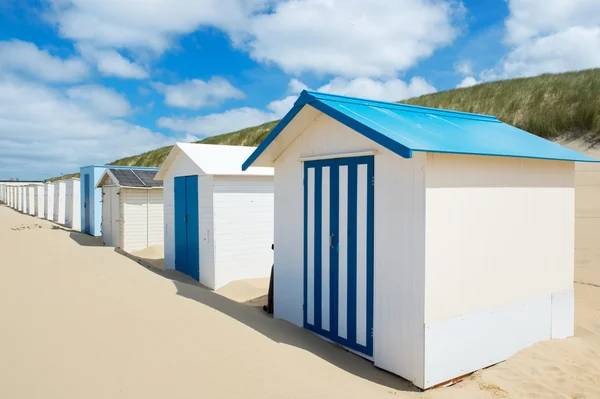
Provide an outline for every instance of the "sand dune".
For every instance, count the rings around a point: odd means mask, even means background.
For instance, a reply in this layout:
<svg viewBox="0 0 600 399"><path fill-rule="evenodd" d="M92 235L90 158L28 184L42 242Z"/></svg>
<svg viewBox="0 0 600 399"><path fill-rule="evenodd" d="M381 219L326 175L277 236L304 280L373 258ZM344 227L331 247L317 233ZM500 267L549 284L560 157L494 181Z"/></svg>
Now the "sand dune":
<svg viewBox="0 0 600 399"><path fill-rule="evenodd" d="M501 397L600 398L600 288L587 284L576 284L576 338L543 342L520 352L507 361L476 373L457 385L421 392L402 379L376 368L369 362L346 352L287 322L272 319L257 309L204 289L187 277L179 274L141 266L138 262L107 247L98 246L98 240L81 234L53 228L51 223L20 214L0 205L0 318L0 398L363 398L496 398ZM225 288L224 294L242 302L262 289L259 282L241 282ZM37 225L35 228L12 228Z"/></svg>

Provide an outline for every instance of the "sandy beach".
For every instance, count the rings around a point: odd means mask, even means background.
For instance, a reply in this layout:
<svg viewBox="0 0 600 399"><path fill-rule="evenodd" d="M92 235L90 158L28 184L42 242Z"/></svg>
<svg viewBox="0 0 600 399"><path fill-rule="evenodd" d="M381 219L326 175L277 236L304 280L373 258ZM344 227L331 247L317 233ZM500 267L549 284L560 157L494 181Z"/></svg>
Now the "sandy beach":
<svg viewBox="0 0 600 399"><path fill-rule="evenodd" d="M520 352L507 361L476 373L454 386L421 392L403 379L376 368L369 362L346 352L287 322L270 318L256 307L243 303L264 289L264 281L243 282L226 288L222 295L208 291L180 273L163 271L158 267L146 267L137 261L101 245L98 239L62 229L49 222L21 214L5 206L0 206L0 313L3 322L0 331L0 398L384 398L496 398L501 397L600 398L600 270L586 265L585 273L576 273L576 337L543 342Z"/></svg>

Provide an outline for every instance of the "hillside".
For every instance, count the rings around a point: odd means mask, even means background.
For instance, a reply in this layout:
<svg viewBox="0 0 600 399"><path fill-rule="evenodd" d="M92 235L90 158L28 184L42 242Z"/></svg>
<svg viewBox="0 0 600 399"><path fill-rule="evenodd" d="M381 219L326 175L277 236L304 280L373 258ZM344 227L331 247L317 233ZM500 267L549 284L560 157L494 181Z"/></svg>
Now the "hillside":
<svg viewBox="0 0 600 399"><path fill-rule="evenodd" d="M547 74L529 78L523 78L486 83L467 88L455 89L414 98L401 102L408 104L477 113L494 115L504 122L548 139L564 138L569 139L579 138L591 146L600 145L600 68L582 71L557 74ZM257 146L276 125L279 121L273 121L258 126L246 128L238 131L211 137L199 141L197 143ZM160 166L173 147L169 146L112 162L111 165Z"/></svg>

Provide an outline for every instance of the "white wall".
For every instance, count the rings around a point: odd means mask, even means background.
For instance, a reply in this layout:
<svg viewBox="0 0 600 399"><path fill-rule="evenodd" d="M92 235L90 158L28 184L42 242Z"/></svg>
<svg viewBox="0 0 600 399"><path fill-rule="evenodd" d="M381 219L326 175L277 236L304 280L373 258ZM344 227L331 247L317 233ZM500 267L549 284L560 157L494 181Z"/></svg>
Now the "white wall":
<svg viewBox="0 0 600 399"><path fill-rule="evenodd" d="M432 322L571 288L573 284L574 234L574 163L514 158L427 154L427 226L425 323Z"/></svg>
<svg viewBox="0 0 600 399"><path fill-rule="evenodd" d="M155 189L147 190L148 194L148 231L147 246L160 245L164 245L164 203L163 194L164 190L160 187Z"/></svg>
<svg viewBox="0 0 600 399"><path fill-rule="evenodd" d="M302 157L375 150L375 171L374 326L374 351L373 358L377 366L395 373L417 384L422 383L424 347L423 341L424 255L424 178L425 154L415 153L413 159L403 159L321 113L308 127L286 150L275 162L275 288L274 292L275 308L275 317L285 319L300 326L303 322L303 164L298 160Z"/></svg>
<svg viewBox="0 0 600 399"><path fill-rule="evenodd" d="M214 180L213 176L202 175L198 177L198 204L199 210L198 214L199 234L199 248L200 254L199 258L200 276L200 282L208 288L215 289L216 284L215 261L215 239L214 235L213 192L213 184Z"/></svg>
<svg viewBox="0 0 600 399"><path fill-rule="evenodd" d="M273 261L273 252L271 247L273 243L274 213L274 184L272 176L258 177L214 177L214 219L215 279L214 290L234 280L254 278L269 277Z"/></svg>
<svg viewBox="0 0 600 399"><path fill-rule="evenodd" d="M150 189L138 189L121 187L120 192L120 196L123 207L121 223L124 233L121 237L122 243L121 249L129 252L147 248L153 242L156 244L163 244L162 235L163 214L162 203L162 188ZM152 224L153 229L152 233L149 228L149 218L150 202L152 202L152 215L155 219ZM149 241L150 234L154 241ZM156 191L151 195L149 191Z"/></svg>
<svg viewBox="0 0 600 399"><path fill-rule="evenodd" d="M538 341L567 336L573 327L574 207L574 166L572 162L441 154L427 154L426 177L426 216L425 323L425 378L423 387L428 387L506 359L518 351Z"/></svg>
<svg viewBox="0 0 600 399"><path fill-rule="evenodd" d="M204 174L195 163L190 160L185 154L180 153L166 173L163 180L164 224L164 265L165 269L174 269L175 249L174 218L174 177ZM201 254L202 257L202 249Z"/></svg>

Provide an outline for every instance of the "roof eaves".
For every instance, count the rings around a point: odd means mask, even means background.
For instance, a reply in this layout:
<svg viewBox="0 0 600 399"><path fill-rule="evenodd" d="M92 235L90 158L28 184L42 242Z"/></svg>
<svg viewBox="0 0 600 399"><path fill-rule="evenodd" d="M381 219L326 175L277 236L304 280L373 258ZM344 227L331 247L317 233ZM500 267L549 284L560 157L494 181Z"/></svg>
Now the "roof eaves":
<svg viewBox="0 0 600 399"><path fill-rule="evenodd" d="M385 135L367 126L355 119L333 108L321 101L314 101L309 104L313 107L334 119L386 148L404 158L412 158L412 149Z"/></svg>
<svg viewBox="0 0 600 399"><path fill-rule="evenodd" d="M242 171L246 171L252 164L266 149L275 139L283 129L287 126L303 107L307 103L306 101L305 90L296 102L293 108L289 111L249 157L242 165Z"/></svg>

